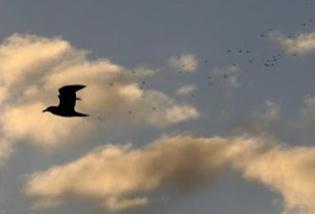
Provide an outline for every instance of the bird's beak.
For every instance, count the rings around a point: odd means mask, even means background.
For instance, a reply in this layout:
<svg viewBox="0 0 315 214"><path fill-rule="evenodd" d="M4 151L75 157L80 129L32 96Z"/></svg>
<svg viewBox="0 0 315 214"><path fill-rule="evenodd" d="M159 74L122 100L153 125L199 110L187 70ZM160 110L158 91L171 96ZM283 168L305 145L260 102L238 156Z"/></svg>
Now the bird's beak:
<svg viewBox="0 0 315 214"><path fill-rule="evenodd" d="M47 111L46 109L42 111L43 113Z"/></svg>

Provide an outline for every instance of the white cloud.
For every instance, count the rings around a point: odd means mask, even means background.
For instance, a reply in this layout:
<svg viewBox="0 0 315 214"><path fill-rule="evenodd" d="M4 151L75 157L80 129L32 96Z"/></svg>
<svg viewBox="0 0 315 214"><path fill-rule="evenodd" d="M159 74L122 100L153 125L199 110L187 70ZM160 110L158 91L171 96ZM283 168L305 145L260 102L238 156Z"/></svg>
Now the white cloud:
<svg viewBox="0 0 315 214"><path fill-rule="evenodd" d="M197 70L198 66L198 61L195 55L191 54L183 54L179 56L174 56L170 57L169 61L169 65L175 69L186 72L194 72Z"/></svg>
<svg viewBox="0 0 315 214"><path fill-rule="evenodd" d="M175 95L182 96L190 94L196 90L196 86L194 85L185 85L177 89L176 93L177 94Z"/></svg>
<svg viewBox="0 0 315 214"><path fill-rule="evenodd" d="M303 33L291 38L289 38L286 36L279 32L273 32L269 34L270 39L275 42L279 44L288 54L302 54L300 55L311 53L315 51L315 32L309 33Z"/></svg>
<svg viewBox="0 0 315 214"><path fill-rule="evenodd" d="M27 141L50 148L74 142L83 138L96 129L94 120L99 116L104 117L113 124L126 124L131 123L141 125L164 126L175 124L179 122L195 118L198 112L193 106L179 104L173 99L159 91L142 89L139 82L148 76L152 75L153 71L146 68L127 69L120 65L115 64L104 58L93 60L88 59L87 51L77 50L66 41L60 38L46 38L33 35L20 35L16 34L6 39L0 46L0 99L3 104L0 108L3 116L0 125L4 136L10 140ZM57 92L60 87L67 84L84 84L88 87L78 93L82 100L76 103L78 111L89 113L92 117L81 119L56 117L42 111L46 106L58 104ZM131 111L132 115L127 114ZM175 108L177 113L173 112Z"/></svg>

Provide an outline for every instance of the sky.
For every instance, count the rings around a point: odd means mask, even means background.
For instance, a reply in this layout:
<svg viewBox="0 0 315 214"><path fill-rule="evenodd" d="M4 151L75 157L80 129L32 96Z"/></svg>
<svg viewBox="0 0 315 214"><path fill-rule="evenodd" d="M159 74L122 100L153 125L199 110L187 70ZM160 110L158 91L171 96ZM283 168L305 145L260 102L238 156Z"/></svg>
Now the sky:
<svg viewBox="0 0 315 214"><path fill-rule="evenodd" d="M82 214L86 213L105 214L203 214L207 213L242 214L315 214L315 202L315 86L314 82L315 52L315 0L234 0L136 0L125 1L119 0L54 0L0 0L0 214ZM77 111L90 114L89 118L64 118L42 111L48 106L58 104L58 88L70 84L83 84L88 86L78 92Z"/></svg>

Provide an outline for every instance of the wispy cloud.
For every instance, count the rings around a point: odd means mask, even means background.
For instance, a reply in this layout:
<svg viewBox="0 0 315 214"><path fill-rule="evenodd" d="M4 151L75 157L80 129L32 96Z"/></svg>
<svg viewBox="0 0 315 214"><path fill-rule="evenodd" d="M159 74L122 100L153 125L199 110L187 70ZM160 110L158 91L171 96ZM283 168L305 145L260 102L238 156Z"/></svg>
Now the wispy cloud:
<svg viewBox="0 0 315 214"><path fill-rule="evenodd" d="M197 70L198 66L198 61L195 55L191 54L183 54L179 56L174 56L170 57L169 61L169 65L174 69L186 72L194 72Z"/></svg>
<svg viewBox="0 0 315 214"><path fill-rule="evenodd" d="M302 33L297 36L293 37L289 37L279 32L272 32L269 34L269 38L273 41L280 45L288 54L298 54L302 55L311 53L315 52L315 32L309 33Z"/></svg>
<svg viewBox="0 0 315 214"><path fill-rule="evenodd" d="M176 94L176 95L181 96L187 95L192 93L193 92L197 89L195 85L185 85L177 89Z"/></svg>
<svg viewBox="0 0 315 214"><path fill-rule="evenodd" d="M276 133L283 128L286 128L283 122L281 106L277 103L268 100L265 101L264 109L261 111L257 111L249 113L240 118L237 118L234 125L237 132L244 133L249 133L255 135L267 134L270 135L276 135L280 133Z"/></svg>
<svg viewBox="0 0 315 214"><path fill-rule="evenodd" d="M214 78L218 79L225 87L230 88L234 88L239 87L239 80L240 70L239 66L235 65L228 65L220 67L215 67L212 72Z"/></svg>

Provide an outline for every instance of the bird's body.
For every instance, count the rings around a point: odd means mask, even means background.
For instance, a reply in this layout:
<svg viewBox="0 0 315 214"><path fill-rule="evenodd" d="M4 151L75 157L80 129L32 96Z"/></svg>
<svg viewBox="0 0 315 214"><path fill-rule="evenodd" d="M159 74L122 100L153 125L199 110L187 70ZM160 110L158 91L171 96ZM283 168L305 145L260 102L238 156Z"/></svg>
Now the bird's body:
<svg viewBox="0 0 315 214"><path fill-rule="evenodd" d="M43 112L51 112L51 113L59 116L68 117L85 117L89 116L89 115L81 113L75 111L75 107L76 101L81 99L76 97L76 92L86 87L85 85L67 85L59 89L59 96L58 96L60 101L58 106L51 106L45 109Z"/></svg>

